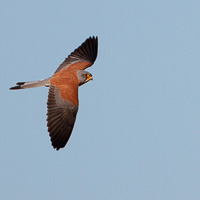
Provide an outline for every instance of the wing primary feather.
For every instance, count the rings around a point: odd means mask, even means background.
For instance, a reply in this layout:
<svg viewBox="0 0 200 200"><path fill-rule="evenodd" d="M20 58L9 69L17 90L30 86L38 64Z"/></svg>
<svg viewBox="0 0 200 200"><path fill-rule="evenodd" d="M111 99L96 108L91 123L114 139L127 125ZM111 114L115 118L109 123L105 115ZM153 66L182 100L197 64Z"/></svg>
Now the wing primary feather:
<svg viewBox="0 0 200 200"><path fill-rule="evenodd" d="M59 118L59 120L62 116L62 113L59 113L59 114L55 112L54 113L50 113L52 114L47 117L47 121L50 123L55 120Z"/></svg>
<svg viewBox="0 0 200 200"><path fill-rule="evenodd" d="M70 128L66 126L64 126L62 132L62 134L54 140L54 144L58 144L56 145L61 148L64 147L69 139L69 137L71 134L71 128Z"/></svg>
<svg viewBox="0 0 200 200"><path fill-rule="evenodd" d="M49 132L52 133L56 131L54 130L60 130L62 125L65 123L61 120L56 120L58 121L54 121L54 123L50 124L50 125L48 129Z"/></svg>
<svg viewBox="0 0 200 200"><path fill-rule="evenodd" d="M58 119L55 120L51 122L52 121L48 121L47 126L49 127L48 130L50 133L52 132L57 128L58 128L59 125L62 124L62 121Z"/></svg>
<svg viewBox="0 0 200 200"><path fill-rule="evenodd" d="M54 140L58 137L60 137L60 134L62 129L65 125L66 124L62 123L58 126L60 127L56 126L58 127L54 127L56 128L52 130L50 135L52 140Z"/></svg>
<svg viewBox="0 0 200 200"><path fill-rule="evenodd" d="M51 138L52 146L53 144L54 148L60 148L60 144L59 146L61 140L62 142L64 137L64 136L65 135L61 132L58 137L55 137ZM64 126L62 127L66 129L66 126ZM66 136L69 138L69 135Z"/></svg>

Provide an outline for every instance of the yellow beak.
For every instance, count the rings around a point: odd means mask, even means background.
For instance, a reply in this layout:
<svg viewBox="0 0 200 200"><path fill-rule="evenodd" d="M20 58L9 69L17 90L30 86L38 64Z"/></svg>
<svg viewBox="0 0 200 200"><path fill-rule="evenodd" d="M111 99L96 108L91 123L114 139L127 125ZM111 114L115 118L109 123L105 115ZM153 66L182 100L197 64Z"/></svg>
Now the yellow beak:
<svg viewBox="0 0 200 200"><path fill-rule="evenodd" d="M94 79L93 78L92 76L88 76L86 80L87 82Z"/></svg>

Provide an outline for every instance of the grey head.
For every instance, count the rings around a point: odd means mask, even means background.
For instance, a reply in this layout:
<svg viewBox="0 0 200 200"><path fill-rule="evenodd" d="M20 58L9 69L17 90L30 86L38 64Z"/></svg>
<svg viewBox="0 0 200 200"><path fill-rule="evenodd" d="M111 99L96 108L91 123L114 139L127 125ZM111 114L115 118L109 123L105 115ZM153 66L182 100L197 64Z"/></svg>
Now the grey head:
<svg viewBox="0 0 200 200"><path fill-rule="evenodd" d="M80 86L90 81L91 80L93 80L92 74L88 72L83 70L79 70L78 72L77 70L77 74L79 81L79 86Z"/></svg>

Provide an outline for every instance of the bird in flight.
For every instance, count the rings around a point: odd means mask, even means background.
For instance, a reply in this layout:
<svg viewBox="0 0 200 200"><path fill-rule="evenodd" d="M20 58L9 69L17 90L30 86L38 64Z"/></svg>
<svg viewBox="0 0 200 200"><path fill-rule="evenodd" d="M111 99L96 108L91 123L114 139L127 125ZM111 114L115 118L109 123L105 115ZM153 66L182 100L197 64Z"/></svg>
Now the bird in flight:
<svg viewBox="0 0 200 200"><path fill-rule="evenodd" d="M97 56L98 48L98 37L93 36L86 39L84 43L72 52L57 69L53 75L53 76L43 80L27 82L20 82L16 83L16 86L9 88L12 90L31 88L45 86L49 87L48 99L47 104L47 125L50 138L51 138L52 146L57 150L64 147L67 143L69 139L73 129L76 118L78 110L79 103L78 96L78 87L84 84L93 79L92 74L84 70L92 65L95 61Z"/></svg>

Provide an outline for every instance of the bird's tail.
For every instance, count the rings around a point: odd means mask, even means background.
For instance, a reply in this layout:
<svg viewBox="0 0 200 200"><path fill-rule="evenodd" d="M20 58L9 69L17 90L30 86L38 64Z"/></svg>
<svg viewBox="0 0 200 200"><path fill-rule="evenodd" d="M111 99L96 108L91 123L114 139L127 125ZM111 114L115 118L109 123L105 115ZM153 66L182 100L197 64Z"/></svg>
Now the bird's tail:
<svg viewBox="0 0 200 200"><path fill-rule="evenodd" d="M37 87L46 86L48 87L49 85L49 81L51 77L43 80L36 81L26 82L18 82L17 81L16 86L10 88L10 90L23 89L29 88L33 88Z"/></svg>

